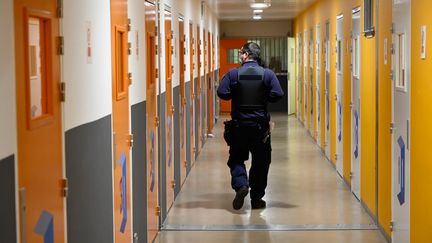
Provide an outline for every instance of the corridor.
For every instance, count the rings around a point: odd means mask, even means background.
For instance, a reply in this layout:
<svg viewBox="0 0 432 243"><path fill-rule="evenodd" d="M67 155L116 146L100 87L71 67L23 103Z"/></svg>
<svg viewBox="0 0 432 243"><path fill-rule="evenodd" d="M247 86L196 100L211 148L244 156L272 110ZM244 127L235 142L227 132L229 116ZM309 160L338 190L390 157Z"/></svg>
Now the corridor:
<svg viewBox="0 0 432 243"><path fill-rule="evenodd" d="M231 189L229 172L226 162L228 154L228 148L223 140L222 133L223 121L228 117L221 117L214 130L214 138L208 139L167 217L155 242L249 242L283 242L298 243L302 242L381 243L387 242L371 218L365 211L331 164L327 160L301 123L293 116L274 114L271 119L276 123L272 136L272 163L269 174L269 184L264 198L267 202L267 208L263 210L251 210L248 196L242 209L237 211L232 209L232 200L235 192Z"/></svg>

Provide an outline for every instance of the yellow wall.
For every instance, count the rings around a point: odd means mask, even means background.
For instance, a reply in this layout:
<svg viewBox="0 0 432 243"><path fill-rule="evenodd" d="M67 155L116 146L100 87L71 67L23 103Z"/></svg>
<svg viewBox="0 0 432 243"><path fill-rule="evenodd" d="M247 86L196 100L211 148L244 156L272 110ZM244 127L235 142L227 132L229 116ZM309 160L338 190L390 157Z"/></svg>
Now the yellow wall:
<svg viewBox="0 0 432 243"><path fill-rule="evenodd" d="M378 61L379 67L379 85L378 89L379 95L379 113L378 117L379 121L379 128L378 135L379 139L378 144L378 158L379 162L378 167L378 189L379 193L378 208L378 216L380 223L383 227L388 235L391 235L390 227L391 215L391 158L391 134L389 129L389 125L391 121L391 113L392 109L391 96L391 82L390 78L391 64L391 56L390 49L392 41L391 31L390 30L392 22L392 0L380 0L378 9L379 11L378 31L379 45ZM387 38L387 65L384 64L384 39Z"/></svg>
<svg viewBox="0 0 432 243"><path fill-rule="evenodd" d="M351 160L350 156L351 152L350 146L351 142L351 114L349 106L351 99L351 74L350 67L351 53L349 52L352 9L362 5L363 1L357 0L350 1L330 0L319 0L296 18L294 22L294 33L302 32L306 29L313 27L320 23L323 34L325 30L325 22L330 19L330 122L331 126L330 131L330 138L331 142L330 146L331 160L335 163L334 157L336 144L335 117L335 102L334 98L336 93L335 49L336 23L336 16L340 14L344 14L343 28L343 43L344 47L343 66L344 77L343 82L343 128L344 170L343 175L346 181L350 184L350 166ZM371 39L367 39L363 37L361 41L361 97L363 97L361 107L361 124L362 128L361 135L361 198L372 213L376 212L375 161L375 136L376 132L375 123L376 117L375 106L376 102L375 95L375 38ZM322 88L321 96L324 97L324 88ZM322 87L324 87L324 74L323 77ZM363 30L363 21L361 21L361 27ZM326 115L322 112L324 121ZM322 62L322 70L325 64ZM325 39L322 37L322 44Z"/></svg>
<svg viewBox="0 0 432 243"><path fill-rule="evenodd" d="M432 104L432 80L431 76L432 62L431 50L432 46L432 39L430 34L432 29L432 20L430 12L432 8L432 1L428 0L412 0L412 56L411 71L412 69L411 112L411 117L412 121L411 126L412 131L411 144L411 185L411 228L411 243L427 243L432 242L431 225L432 211L430 210L432 203L432 178L431 174L432 170L432 154L430 153L432 144L430 139L432 136L432 115L430 111ZM427 39L426 56L426 60L420 60L420 29L422 25L426 25L428 33Z"/></svg>

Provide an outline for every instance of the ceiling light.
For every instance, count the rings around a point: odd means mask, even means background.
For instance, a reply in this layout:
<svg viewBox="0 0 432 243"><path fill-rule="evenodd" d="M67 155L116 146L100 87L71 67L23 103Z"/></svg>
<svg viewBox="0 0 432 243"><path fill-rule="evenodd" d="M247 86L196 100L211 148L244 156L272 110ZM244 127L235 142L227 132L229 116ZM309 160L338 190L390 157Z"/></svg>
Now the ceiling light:
<svg viewBox="0 0 432 243"><path fill-rule="evenodd" d="M269 3L250 3L250 7L254 9L264 9L269 7L272 5Z"/></svg>
<svg viewBox="0 0 432 243"><path fill-rule="evenodd" d="M253 12L255 14L264 12L263 11L263 9L254 9Z"/></svg>
<svg viewBox="0 0 432 243"><path fill-rule="evenodd" d="M255 15L254 14L253 19L258 20L262 19L262 16L260 15Z"/></svg>

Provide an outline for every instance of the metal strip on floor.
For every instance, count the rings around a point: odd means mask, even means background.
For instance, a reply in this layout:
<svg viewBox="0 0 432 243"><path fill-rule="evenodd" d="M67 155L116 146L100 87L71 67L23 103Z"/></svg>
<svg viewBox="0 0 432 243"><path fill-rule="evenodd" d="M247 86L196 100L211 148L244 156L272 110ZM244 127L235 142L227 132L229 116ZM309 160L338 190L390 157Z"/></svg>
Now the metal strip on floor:
<svg viewBox="0 0 432 243"><path fill-rule="evenodd" d="M378 230L377 225L373 224L315 224L293 225L280 225L276 224L254 225L202 225L168 224L163 226L162 226L161 230L164 231L341 231L364 230Z"/></svg>

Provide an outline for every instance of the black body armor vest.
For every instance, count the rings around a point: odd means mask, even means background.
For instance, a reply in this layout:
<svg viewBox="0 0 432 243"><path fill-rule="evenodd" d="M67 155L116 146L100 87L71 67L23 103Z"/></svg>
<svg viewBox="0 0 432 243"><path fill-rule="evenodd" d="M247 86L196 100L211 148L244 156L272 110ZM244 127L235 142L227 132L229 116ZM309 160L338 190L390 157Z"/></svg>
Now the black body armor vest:
<svg viewBox="0 0 432 243"><path fill-rule="evenodd" d="M236 94L233 100L234 103L239 110L243 111L262 110L266 110L267 102L267 93L264 81L264 68L258 66L253 67L240 67L238 70L238 86L236 89Z"/></svg>

